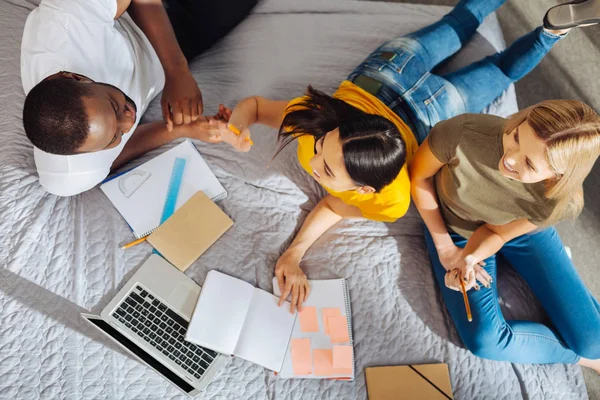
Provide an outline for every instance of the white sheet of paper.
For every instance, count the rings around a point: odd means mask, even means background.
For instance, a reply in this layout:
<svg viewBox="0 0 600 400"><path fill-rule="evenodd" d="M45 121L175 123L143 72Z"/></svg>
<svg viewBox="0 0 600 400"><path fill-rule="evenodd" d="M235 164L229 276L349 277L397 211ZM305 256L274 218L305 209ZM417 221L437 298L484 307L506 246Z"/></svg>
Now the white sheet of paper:
<svg viewBox="0 0 600 400"><path fill-rule="evenodd" d="M280 371L286 354L297 313L291 314L288 301L278 308L278 297L256 287L234 355L241 357L276 372Z"/></svg>
<svg viewBox="0 0 600 400"><path fill-rule="evenodd" d="M247 282L229 276L214 270L208 273L185 336L186 340L224 354L234 354L238 342L254 295L255 288Z"/></svg>

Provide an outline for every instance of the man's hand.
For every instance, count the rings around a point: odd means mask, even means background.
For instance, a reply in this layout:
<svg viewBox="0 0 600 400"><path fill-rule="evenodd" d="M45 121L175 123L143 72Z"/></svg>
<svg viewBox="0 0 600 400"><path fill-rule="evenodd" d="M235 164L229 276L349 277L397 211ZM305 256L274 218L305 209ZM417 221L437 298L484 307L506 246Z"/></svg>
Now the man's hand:
<svg viewBox="0 0 600 400"><path fill-rule="evenodd" d="M190 124L202 116L203 110L202 94L196 82L186 65L180 68L177 73L172 73L167 75L161 101L162 113L168 130L172 131L174 125Z"/></svg>

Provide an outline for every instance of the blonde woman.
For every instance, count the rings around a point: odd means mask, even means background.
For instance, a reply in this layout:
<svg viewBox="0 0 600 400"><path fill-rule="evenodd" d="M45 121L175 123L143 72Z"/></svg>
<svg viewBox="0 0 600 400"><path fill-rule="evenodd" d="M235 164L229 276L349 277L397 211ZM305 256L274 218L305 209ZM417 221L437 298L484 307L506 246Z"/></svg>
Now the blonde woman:
<svg viewBox="0 0 600 400"><path fill-rule="evenodd" d="M600 117L589 107L577 101L551 99L530 107L507 119L494 116L477 114L464 114L437 124L417 152L410 166L413 199L426 225L425 236L435 275L451 316L466 347L479 357L520 363L578 363L600 372L600 305L587 289L572 264L556 231L551 225L560 220L577 217L583 207L582 184L600 154ZM505 321L499 306L496 284L496 254L502 255L526 281L549 315L553 326L527 321ZM460 289L461 278L467 290L472 310L473 322L468 322Z"/></svg>

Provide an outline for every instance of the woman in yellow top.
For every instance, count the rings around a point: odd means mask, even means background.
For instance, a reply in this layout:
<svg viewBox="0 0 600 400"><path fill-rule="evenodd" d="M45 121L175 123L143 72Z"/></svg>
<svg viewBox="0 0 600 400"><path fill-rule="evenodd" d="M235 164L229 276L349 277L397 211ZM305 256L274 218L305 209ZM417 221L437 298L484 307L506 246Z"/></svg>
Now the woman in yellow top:
<svg viewBox="0 0 600 400"><path fill-rule="evenodd" d="M305 96L289 101L271 100L256 96L242 100L232 112L222 108L219 112L229 118L230 129L242 131L235 144L244 151L250 149L249 127L256 123L278 128L282 147L297 139L299 161L304 169L329 192L310 213L288 250L279 259L275 271L282 294L280 303L291 293L292 311L310 295L307 280L299 265L304 254L317 238L343 218L365 218L392 223L405 214L410 204L410 184L406 164L434 125L441 121L465 112L480 112L504 91L509 85L529 72L561 37L562 32L554 32L541 27L518 40L508 49L448 75L438 76L429 71L457 51L468 41L484 18L502 4L505 0L462 0L451 12L436 23L410 35L386 42L374 52L344 80L332 97L309 87ZM552 21L553 13L550 9L545 20ZM222 131L223 139L232 132Z"/></svg>

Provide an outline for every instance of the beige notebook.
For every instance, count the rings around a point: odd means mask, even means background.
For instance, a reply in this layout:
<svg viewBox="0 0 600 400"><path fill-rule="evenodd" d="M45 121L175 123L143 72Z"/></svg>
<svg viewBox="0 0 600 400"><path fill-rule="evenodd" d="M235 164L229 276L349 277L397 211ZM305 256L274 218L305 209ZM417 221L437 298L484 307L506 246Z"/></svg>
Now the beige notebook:
<svg viewBox="0 0 600 400"><path fill-rule="evenodd" d="M447 364L428 364L424 365L391 366L377 367L370 367L365 369L368 395L368 400L395 400L399 399L408 400L420 400L424 399L437 400L446 400L453 399L453 396L449 373Z"/></svg>
<svg viewBox="0 0 600 400"><path fill-rule="evenodd" d="M197 259L233 225L233 221L210 199L202 191L198 191L169 218L152 233L148 236L147 240L163 257L183 272Z"/></svg>

